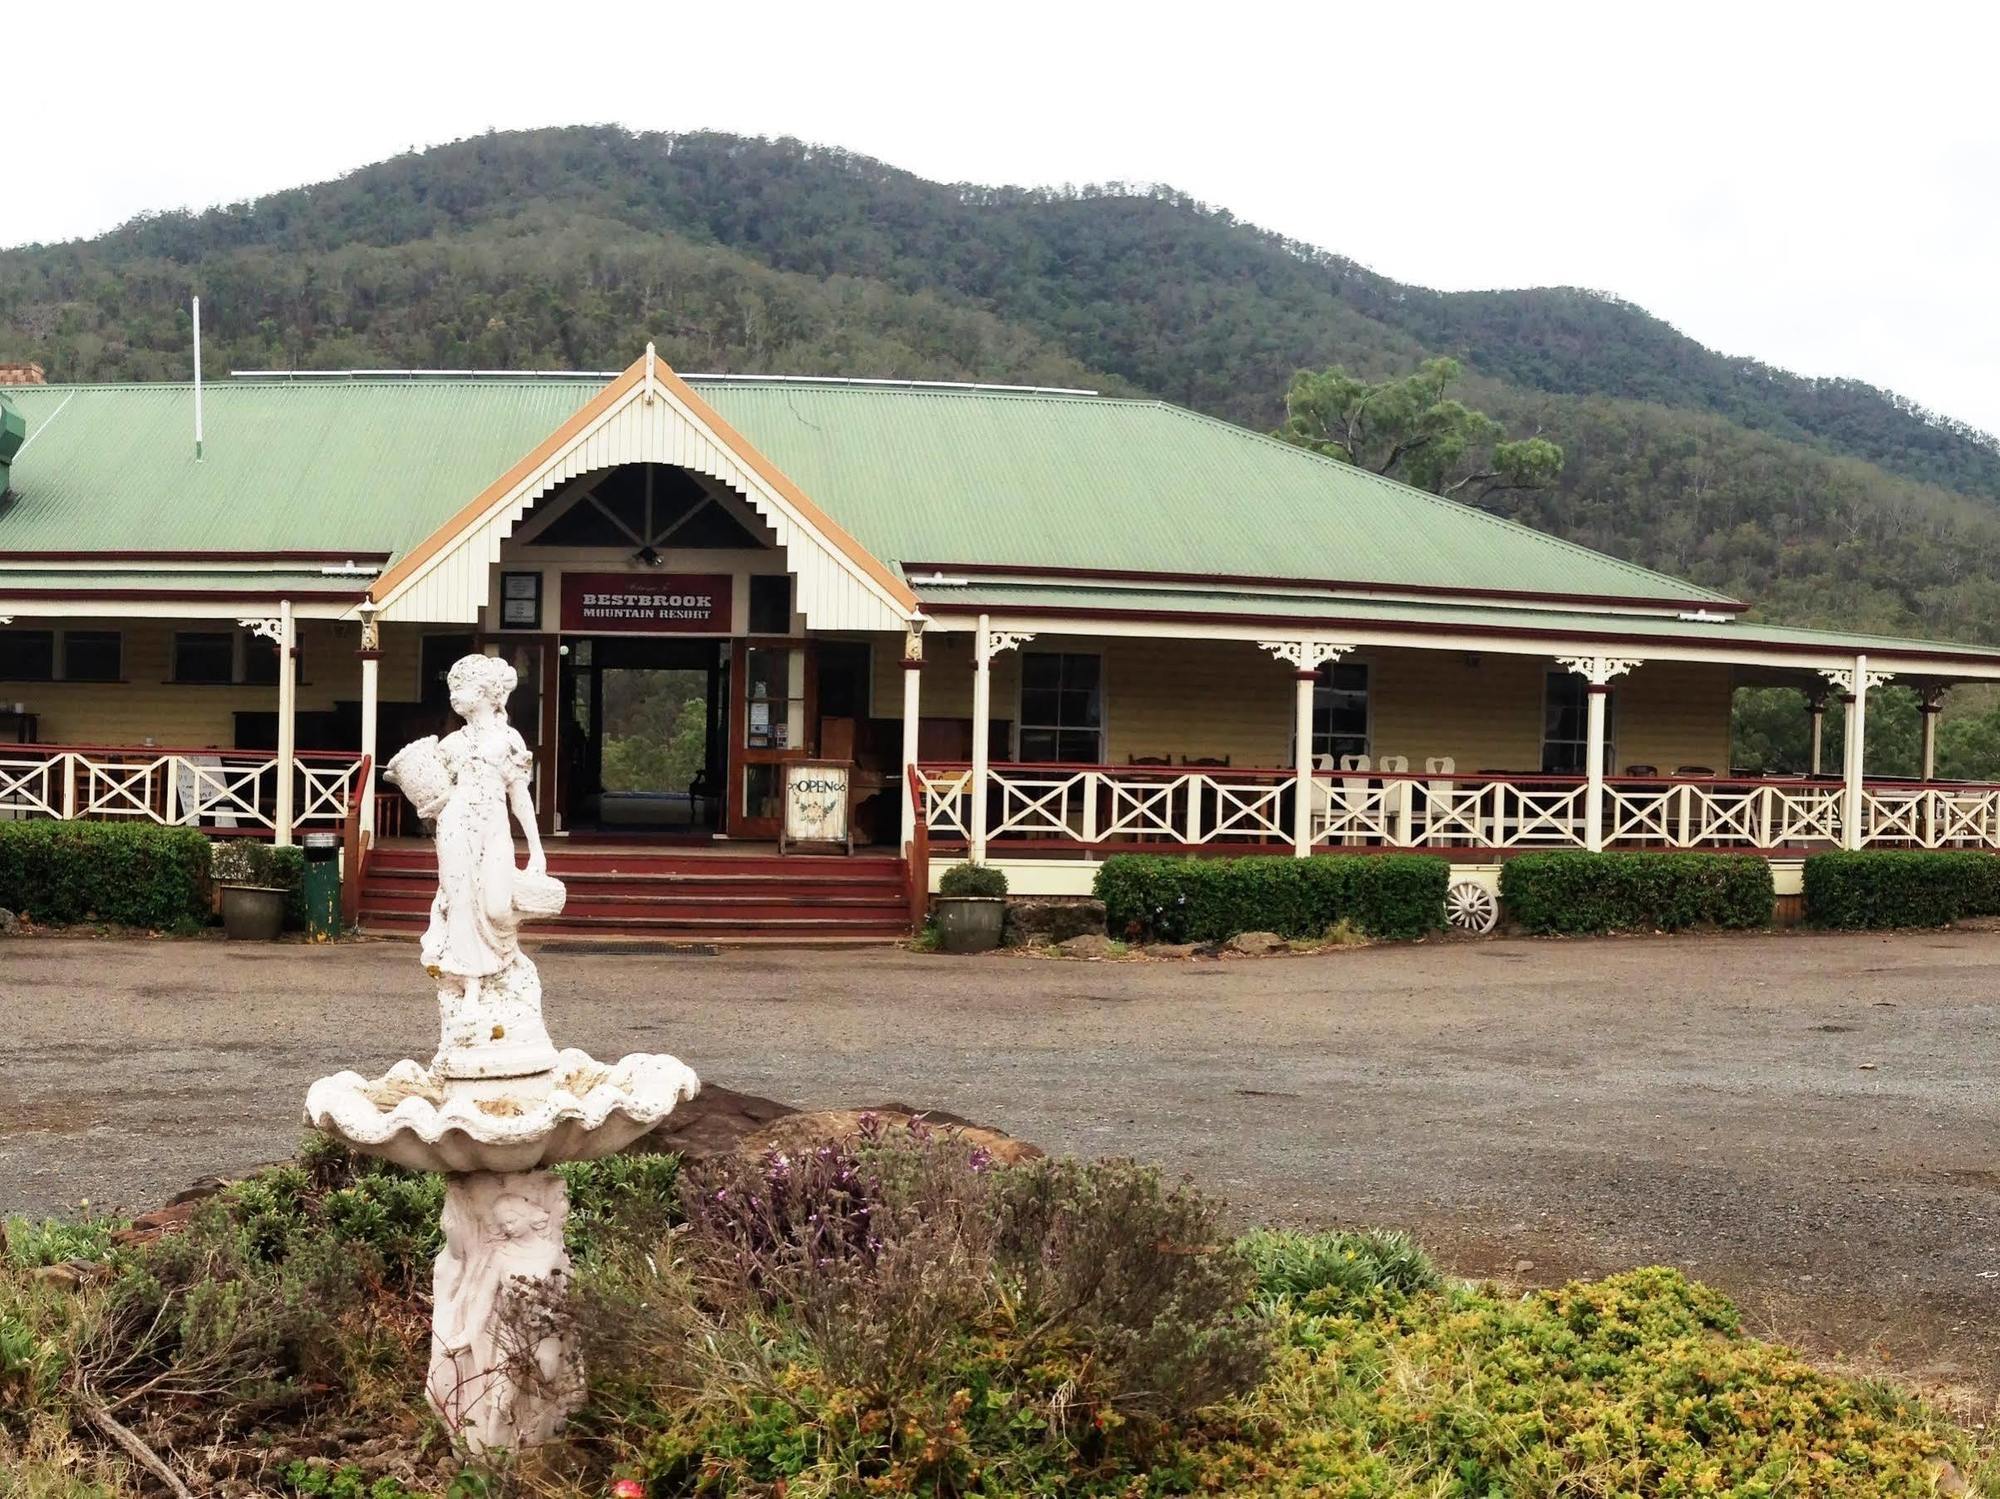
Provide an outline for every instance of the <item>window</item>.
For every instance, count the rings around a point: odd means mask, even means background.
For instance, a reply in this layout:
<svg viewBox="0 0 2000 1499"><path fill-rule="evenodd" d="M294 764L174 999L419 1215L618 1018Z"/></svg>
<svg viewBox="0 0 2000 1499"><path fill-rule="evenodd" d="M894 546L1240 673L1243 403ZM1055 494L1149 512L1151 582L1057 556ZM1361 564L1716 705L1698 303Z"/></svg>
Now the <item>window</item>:
<svg viewBox="0 0 2000 1499"><path fill-rule="evenodd" d="M1550 671L1546 676L1542 769L1545 774L1582 775L1586 773L1587 737L1587 679L1569 671ZM1613 746L1614 701L1610 694L1606 694L1604 759L1607 771L1614 761Z"/></svg>
<svg viewBox="0 0 2000 1499"><path fill-rule="evenodd" d="M276 642L264 636L246 634L242 639L242 682L253 685L276 685L278 678L278 650Z"/></svg>
<svg viewBox="0 0 2000 1499"><path fill-rule="evenodd" d="M1102 764L1102 726L1101 659L1096 654L1032 652L1023 655L1019 744L1021 761Z"/></svg>
<svg viewBox="0 0 2000 1499"><path fill-rule="evenodd" d="M122 679L122 660L121 637L117 631L70 630L63 633L63 668L65 680L75 681L116 682Z"/></svg>
<svg viewBox="0 0 2000 1499"><path fill-rule="evenodd" d="M186 684L228 684L235 680L235 636L229 632L175 632L173 644L173 681Z"/></svg>
<svg viewBox="0 0 2000 1499"><path fill-rule="evenodd" d="M8 630L0 633L0 679L16 681L48 681L54 677L55 636L53 631Z"/></svg>
<svg viewBox="0 0 2000 1499"><path fill-rule="evenodd" d="M791 577L786 574L771 575L751 575L749 582L749 633L756 635L788 635L792 628L792 604Z"/></svg>
<svg viewBox="0 0 2000 1499"><path fill-rule="evenodd" d="M804 748L804 652L791 648L748 647L745 652L746 708L744 747L749 749L780 750Z"/></svg>
<svg viewBox="0 0 2000 1499"><path fill-rule="evenodd" d="M1341 757L1369 754L1370 731L1368 702L1369 670L1365 664L1327 663L1318 668L1313 693L1313 755L1329 757L1337 769Z"/></svg>

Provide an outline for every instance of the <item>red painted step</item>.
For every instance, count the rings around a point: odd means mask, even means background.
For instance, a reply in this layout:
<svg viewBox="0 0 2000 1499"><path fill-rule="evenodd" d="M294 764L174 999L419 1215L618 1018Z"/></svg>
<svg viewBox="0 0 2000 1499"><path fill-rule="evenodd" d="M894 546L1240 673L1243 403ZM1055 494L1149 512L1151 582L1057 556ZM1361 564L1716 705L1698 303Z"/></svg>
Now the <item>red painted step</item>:
<svg viewBox="0 0 2000 1499"><path fill-rule="evenodd" d="M548 850L548 870L570 888L564 914L527 929L539 941L648 940L666 942L887 942L909 935L905 863L891 856L739 854L643 847ZM433 849L415 843L386 846L371 855L364 872L360 903L361 930L382 935L416 935L424 929L435 888L436 863Z"/></svg>

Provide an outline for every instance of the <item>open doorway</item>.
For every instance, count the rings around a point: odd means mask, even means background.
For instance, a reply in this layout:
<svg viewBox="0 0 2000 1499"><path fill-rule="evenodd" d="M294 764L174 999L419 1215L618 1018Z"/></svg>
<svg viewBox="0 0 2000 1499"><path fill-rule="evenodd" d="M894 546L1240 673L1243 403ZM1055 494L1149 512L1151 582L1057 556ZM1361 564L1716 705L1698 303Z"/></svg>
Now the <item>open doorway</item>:
<svg viewBox="0 0 2000 1499"><path fill-rule="evenodd" d="M571 638L565 666L565 822L573 830L706 837L719 829L726 757L727 651L722 641Z"/></svg>

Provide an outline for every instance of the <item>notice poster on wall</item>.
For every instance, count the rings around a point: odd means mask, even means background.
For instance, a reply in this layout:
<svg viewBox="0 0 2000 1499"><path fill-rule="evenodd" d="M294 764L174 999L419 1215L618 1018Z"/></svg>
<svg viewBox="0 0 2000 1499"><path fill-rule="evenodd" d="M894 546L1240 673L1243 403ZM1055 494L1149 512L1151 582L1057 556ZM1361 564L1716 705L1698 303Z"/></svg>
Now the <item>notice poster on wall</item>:
<svg viewBox="0 0 2000 1499"><path fill-rule="evenodd" d="M636 574L569 573L562 576L562 628L566 631L595 633L618 632L663 633L731 633L731 575L650 573Z"/></svg>

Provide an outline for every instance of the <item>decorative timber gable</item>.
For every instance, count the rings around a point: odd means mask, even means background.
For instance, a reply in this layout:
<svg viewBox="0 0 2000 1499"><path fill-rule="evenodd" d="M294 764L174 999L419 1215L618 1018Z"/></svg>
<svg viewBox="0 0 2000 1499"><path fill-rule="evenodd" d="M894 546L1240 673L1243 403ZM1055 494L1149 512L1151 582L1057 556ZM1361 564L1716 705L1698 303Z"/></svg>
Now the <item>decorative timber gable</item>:
<svg viewBox="0 0 2000 1499"><path fill-rule="evenodd" d="M893 570L865 550L656 356L650 344L643 356L473 501L381 575L370 594L385 620L474 623L488 598L491 568L500 561L502 543L542 497L579 475L627 464L656 463L677 466L727 484L769 525L797 583L797 606L811 628L823 630L901 630L919 610L916 596Z"/></svg>

